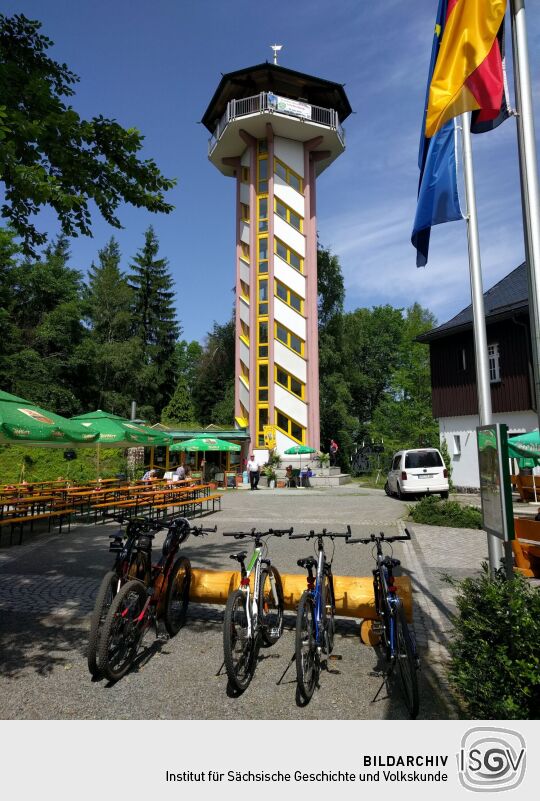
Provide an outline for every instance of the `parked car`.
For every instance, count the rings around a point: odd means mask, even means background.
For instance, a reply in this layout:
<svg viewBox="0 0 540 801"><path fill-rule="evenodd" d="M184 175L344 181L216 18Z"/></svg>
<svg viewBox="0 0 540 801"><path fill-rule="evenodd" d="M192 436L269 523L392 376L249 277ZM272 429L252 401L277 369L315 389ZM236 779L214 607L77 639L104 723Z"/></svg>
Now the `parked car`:
<svg viewBox="0 0 540 801"><path fill-rule="evenodd" d="M388 474L385 489L388 495L396 495L401 500L407 495L425 494L429 493L440 494L441 498L448 498L449 488L448 473L440 452L434 448L424 448L420 449L403 450L396 453L393 458L391 468Z"/></svg>

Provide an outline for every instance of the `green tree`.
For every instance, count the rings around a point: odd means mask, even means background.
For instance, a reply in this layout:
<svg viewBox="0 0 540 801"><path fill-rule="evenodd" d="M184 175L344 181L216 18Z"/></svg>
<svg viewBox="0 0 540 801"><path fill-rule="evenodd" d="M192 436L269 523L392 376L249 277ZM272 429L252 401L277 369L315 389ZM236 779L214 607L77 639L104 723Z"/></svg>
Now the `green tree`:
<svg viewBox="0 0 540 801"><path fill-rule="evenodd" d="M90 203L94 202L106 221L116 227L121 227L116 211L122 201L155 212L169 213L174 208L164 200L164 193L175 185L175 181L164 177L153 160L139 158L144 141L141 133L134 128L124 129L117 121L99 115L89 120L82 119L68 102L79 79L67 66L51 59L47 52L54 43L40 32L41 23L19 14L11 17L0 15L0 177L6 187L2 215L22 239L25 252L34 255L34 247L46 242L46 234L38 231L30 218L44 206L52 207L66 236L91 235Z"/></svg>
<svg viewBox="0 0 540 801"><path fill-rule="evenodd" d="M374 437L383 436L385 441L395 450L404 447L420 447L427 445L438 447L439 438L437 424L432 415L429 351L426 346L416 341L417 336L434 327L436 321L431 312L418 304L414 304L407 311L403 318L401 339L398 354L398 363L391 374L388 388L374 412L372 420L371 430Z"/></svg>
<svg viewBox="0 0 540 801"><path fill-rule="evenodd" d="M66 237L60 237L44 251L43 257L36 261L25 261L9 268L12 297L9 313L11 322L19 332L16 344L4 362L4 385L7 390L68 416L79 411L84 403L84 388L88 382L87 366L82 354L87 333L82 323L82 278L80 272L68 266L69 252Z"/></svg>
<svg viewBox="0 0 540 801"><path fill-rule="evenodd" d="M163 410L161 416L161 422L167 425L182 423L190 423L195 422L195 414L192 399L191 392L184 377L180 377L176 385L175 391L167 405Z"/></svg>
<svg viewBox="0 0 540 801"><path fill-rule="evenodd" d="M85 295L85 313L90 332L86 345L86 358L92 366L88 394L92 408L100 408L125 416L129 415L131 401L133 397L135 376L141 361L141 349L139 339L131 335L131 310L133 299L133 291L120 268L121 257L118 243L112 238L98 254L98 263L90 267Z"/></svg>
<svg viewBox="0 0 540 801"><path fill-rule="evenodd" d="M234 407L230 400L234 395L235 357L235 323L233 318L228 322L221 325L215 322L211 331L207 336L197 368L193 388L193 397L196 419L205 425L212 423L223 423L232 425L234 417Z"/></svg>
<svg viewBox="0 0 540 801"><path fill-rule="evenodd" d="M137 398L141 415L158 420L162 409L169 401L175 389L177 371L176 348L177 339L181 331L176 315L174 304L174 284L168 269L168 259L158 257L159 243L152 226L145 233L145 242L135 257L131 266L132 271L129 280L133 292L132 315L132 335L138 338L140 343L142 360L138 371L136 384Z"/></svg>

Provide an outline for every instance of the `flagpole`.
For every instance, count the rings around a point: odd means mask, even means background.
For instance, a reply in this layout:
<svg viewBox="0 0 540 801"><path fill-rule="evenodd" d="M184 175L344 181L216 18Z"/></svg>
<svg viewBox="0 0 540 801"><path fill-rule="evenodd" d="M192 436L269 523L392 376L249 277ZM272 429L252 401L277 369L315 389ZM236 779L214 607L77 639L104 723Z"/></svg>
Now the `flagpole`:
<svg viewBox="0 0 540 801"><path fill-rule="evenodd" d="M487 339L481 265L476 202L472 156L470 124L470 112L461 115L463 144L463 164L467 211L467 229L473 322L476 375L480 425L488 425L492 423L492 413L490 380ZM493 535L487 534L489 565L491 574L500 566L501 548L499 539Z"/></svg>
<svg viewBox="0 0 540 801"><path fill-rule="evenodd" d="M534 402L537 415L540 415L540 212L540 197L538 177L538 170L529 65L525 8L525 0L510 0L510 9L512 29L514 76L517 113L518 145L525 247L529 292L529 311L534 377Z"/></svg>

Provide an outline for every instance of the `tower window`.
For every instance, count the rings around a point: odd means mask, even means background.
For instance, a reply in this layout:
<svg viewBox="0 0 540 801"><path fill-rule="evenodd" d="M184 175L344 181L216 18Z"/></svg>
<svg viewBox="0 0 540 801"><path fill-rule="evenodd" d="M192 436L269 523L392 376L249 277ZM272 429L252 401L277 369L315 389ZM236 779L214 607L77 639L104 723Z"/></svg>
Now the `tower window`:
<svg viewBox="0 0 540 801"><path fill-rule="evenodd" d="M275 213L298 231L302 233L303 227L303 219L287 205L277 198L275 198Z"/></svg>
<svg viewBox="0 0 540 801"><path fill-rule="evenodd" d="M295 172L280 160L274 157L274 171L281 179L298 192L302 194L303 192L303 179Z"/></svg>
<svg viewBox="0 0 540 801"><path fill-rule="evenodd" d="M276 237L275 240L275 253L286 262L300 272L303 272L303 260L301 256L288 246Z"/></svg>

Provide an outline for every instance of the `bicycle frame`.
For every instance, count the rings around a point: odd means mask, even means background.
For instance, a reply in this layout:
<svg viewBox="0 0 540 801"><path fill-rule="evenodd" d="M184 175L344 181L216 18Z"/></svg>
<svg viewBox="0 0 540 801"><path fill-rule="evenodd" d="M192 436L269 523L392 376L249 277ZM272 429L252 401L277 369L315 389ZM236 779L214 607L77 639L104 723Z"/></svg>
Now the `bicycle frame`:
<svg viewBox="0 0 540 801"><path fill-rule="evenodd" d="M322 644L322 629L321 622L323 617L322 602L322 586L326 556L323 548L319 548L318 557L317 571L315 579L315 587L309 590L314 602L315 615L314 616L316 641L318 646Z"/></svg>
<svg viewBox="0 0 540 801"><path fill-rule="evenodd" d="M261 566L265 545L256 543L248 565L244 568L242 565L242 575L239 589L246 595L246 607L249 611L247 622L248 630L248 637L254 636L258 628L259 616L258 600L260 592L261 572ZM276 604L278 604L278 598L272 573L270 571L270 579L273 597ZM253 588L252 592L250 577L254 570Z"/></svg>
<svg viewBox="0 0 540 801"><path fill-rule="evenodd" d="M389 578L393 579L388 569L383 563L384 556L379 544L377 551L377 568L373 571L374 577L374 594L376 601L376 608L388 638L388 646L390 650L390 655L393 659L396 653L395 642L395 617L398 608L402 603L398 595L392 580L390 587L389 584ZM387 609L389 613L387 616Z"/></svg>

